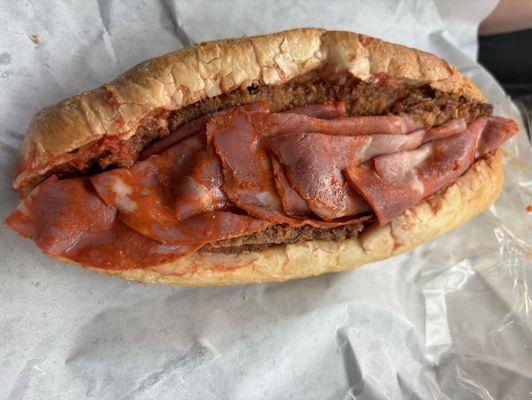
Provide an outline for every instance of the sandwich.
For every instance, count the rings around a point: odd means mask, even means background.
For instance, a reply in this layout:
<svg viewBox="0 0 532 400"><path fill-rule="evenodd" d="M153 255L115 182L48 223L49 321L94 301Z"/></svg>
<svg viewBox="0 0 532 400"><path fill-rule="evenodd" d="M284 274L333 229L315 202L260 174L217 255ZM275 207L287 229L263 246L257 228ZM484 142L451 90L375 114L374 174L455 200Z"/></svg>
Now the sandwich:
<svg viewBox="0 0 532 400"><path fill-rule="evenodd" d="M456 69L432 54L355 33L306 28L253 37L207 42L140 63L110 83L62 101L37 113L28 126L12 187L22 196L18 205L4 223L20 235L33 241L44 253L60 261L77 264L94 271L146 283L186 285L225 285L280 281L349 269L404 253L455 228L486 209L501 193L503 174L500 145L518 132L515 121L492 115L493 108L478 87Z"/></svg>

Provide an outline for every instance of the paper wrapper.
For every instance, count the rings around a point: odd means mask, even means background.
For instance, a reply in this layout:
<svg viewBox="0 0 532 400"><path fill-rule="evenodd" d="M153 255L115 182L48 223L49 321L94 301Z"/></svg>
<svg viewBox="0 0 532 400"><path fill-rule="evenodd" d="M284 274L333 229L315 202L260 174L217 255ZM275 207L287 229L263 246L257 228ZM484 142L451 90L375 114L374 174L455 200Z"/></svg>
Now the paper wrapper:
<svg viewBox="0 0 532 400"><path fill-rule="evenodd" d="M532 202L532 151L523 132L506 146L506 182L503 195L492 208L459 229L425 245L409 254L347 272L280 284L217 288L181 288L141 285L99 275L48 259L29 241L1 228L0 335L0 398L19 399L417 399L524 399L532 396L531 269L531 214L525 211ZM179 48L191 42L262 33L298 26L315 26L356 31L432 51L458 66L478 83L502 115L512 115L512 107L495 80L473 61L476 53L475 28L494 6L495 1L371 1L284 1L192 2L102 1L8 2L1 3L0 82L1 218L5 218L18 201L10 186L20 143L29 119L39 108L111 79L140 60Z"/></svg>

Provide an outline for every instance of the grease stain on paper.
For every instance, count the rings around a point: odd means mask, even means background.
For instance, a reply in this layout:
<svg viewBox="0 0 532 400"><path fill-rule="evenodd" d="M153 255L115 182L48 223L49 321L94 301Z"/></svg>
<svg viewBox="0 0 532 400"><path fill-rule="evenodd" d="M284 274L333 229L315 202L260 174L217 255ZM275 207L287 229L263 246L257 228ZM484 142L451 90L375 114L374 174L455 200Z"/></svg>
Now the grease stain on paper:
<svg viewBox="0 0 532 400"><path fill-rule="evenodd" d="M11 63L11 57L9 53L5 52L0 54L0 65L7 65Z"/></svg>

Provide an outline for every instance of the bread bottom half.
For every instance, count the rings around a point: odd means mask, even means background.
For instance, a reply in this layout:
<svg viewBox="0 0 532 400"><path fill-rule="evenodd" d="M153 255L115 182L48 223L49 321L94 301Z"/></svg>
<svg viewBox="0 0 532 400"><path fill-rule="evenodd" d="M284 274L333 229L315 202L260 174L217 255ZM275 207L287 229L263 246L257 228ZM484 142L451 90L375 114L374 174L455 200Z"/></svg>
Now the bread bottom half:
<svg viewBox="0 0 532 400"><path fill-rule="evenodd" d="M408 251L428 241L454 229L486 209L500 194L504 180L501 149L485 157L476 161L471 168L452 185L443 191L430 197L422 203L408 210L389 224L381 227L375 224L365 227L358 237L341 241L307 241L238 254L230 254L198 252L173 262L146 269L116 270L89 268L94 271L148 284L158 284L192 286L202 286L235 285L255 283L283 281L350 269L398 255Z"/></svg>

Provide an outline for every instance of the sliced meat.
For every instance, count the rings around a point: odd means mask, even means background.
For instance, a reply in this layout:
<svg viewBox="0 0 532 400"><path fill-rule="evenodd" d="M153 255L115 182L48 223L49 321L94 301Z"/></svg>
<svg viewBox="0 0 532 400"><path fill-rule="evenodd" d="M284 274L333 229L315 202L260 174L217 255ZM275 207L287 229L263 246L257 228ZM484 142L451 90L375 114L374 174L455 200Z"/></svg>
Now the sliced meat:
<svg viewBox="0 0 532 400"><path fill-rule="evenodd" d="M267 116L268 120L270 135L275 135L301 133L319 133L331 135L339 135L348 136L378 134L393 134L397 135L410 133L417 128L416 124L407 116L397 116L393 115L379 116L368 116L346 117L329 120L309 117L305 115L301 115L289 113L272 113Z"/></svg>
<svg viewBox="0 0 532 400"><path fill-rule="evenodd" d="M229 239L246 235L261 231L271 225L271 222L254 218L246 215L242 215L231 211L222 210L202 214L187 219L183 221L179 221L172 225L162 226L157 226L154 232L155 238L159 241L183 244L206 243L219 240Z"/></svg>
<svg viewBox="0 0 532 400"><path fill-rule="evenodd" d="M160 153L181 141L191 136L205 131L205 126L210 117L208 114L199 117L179 127L176 131L172 132L167 136L153 143L145 148L139 155L139 160L143 160L154 154Z"/></svg>
<svg viewBox="0 0 532 400"><path fill-rule="evenodd" d="M195 244L183 246L165 245L144 236L129 228L116 219L116 210L106 205L96 193L87 177L62 180L58 180L54 177L50 177L31 192L7 219L6 224L23 236L32 240L47 254L90 267L113 269L145 268L173 261L198 249L201 245Z"/></svg>
<svg viewBox="0 0 532 400"><path fill-rule="evenodd" d="M199 214L223 209L229 207L230 203L221 189L223 181L223 177L219 160L211 149L204 149L197 151L190 163L190 167L185 170L181 178L177 180L172 195L174 199L174 211L179 221Z"/></svg>
<svg viewBox="0 0 532 400"><path fill-rule="evenodd" d="M374 157L382 155L389 154L400 151L411 150L417 148L425 141L426 133L425 129L420 129L405 135L390 135L378 134L363 136L361 137L365 139L365 145L360 149L357 160L351 160L360 163L364 162Z"/></svg>
<svg viewBox="0 0 532 400"><path fill-rule="evenodd" d="M485 121L486 125L481 134L477 151L477 156L481 156L496 149L497 148L508 139L516 134L518 130L516 123L512 120L495 116L490 117L482 117L477 120Z"/></svg>
<svg viewBox="0 0 532 400"><path fill-rule="evenodd" d="M290 216L309 216L312 212L308 205L307 201L295 190L291 186L287 178L283 167L274 155L272 155L271 160L275 183L282 205L284 212Z"/></svg>
<svg viewBox="0 0 532 400"><path fill-rule="evenodd" d="M346 183L342 173L343 169L349 166L355 166L375 156L405 150L415 149L422 143L425 135L425 130L419 130L407 135L386 135L382 134L351 136L334 136L315 133L304 133L275 136L268 139L268 145L284 167L290 184L307 203L312 211L325 220L330 220L369 211L369 207Z"/></svg>
<svg viewBox="0 0 532 400"><path fill-rule="evenodd" d="M116 208L119 212L119 218L127 225L148 237L158 239L156 231L166 229L173 226L178 222L175 211L175 205L180 202L175 196L176 183L181 179L184 170L194 157L196 153L204 148L204 144L199 136L193 136L159 154L152 156L148 159L139 162L129 168L115 169L89 177L98 193L108 205ZM189 207L194 207L193 202ZM190 202L190 198L185 200Z"/></svg>
<svg viewBox="0 0 532 400"><path fill-rule="evenodd" d="M307 224L318 227L326 227L339 226L368 219L367 216L336 221L321 221L311 218L303 217L299 218L291 217L285 214L278 196L270 156L264 144L264 139L271 135L270 127L268 118L270 114L262 112L251 112L239 109L232 113L223 115L209 122L207 128L208 143L212 143L221 162L224 178L222 189L233 205L244 210L249 214L260 219L264 219L277 224L287 224L294 227L298 227Z"/></svg>
<svg viewBox="0 0 532 400"><path fill-rule="evenodd" d="M422 146L421 148L409 151L404 151L380 157L375 160L374 166L375 170L380 176L389 181L398 180L398 181L403 180L406 175L430 156L432 150L432 146Z"/></svg>
<svg viewBox="0 0 532 400"><path fill-rule="evenodd" d="M344 172L351 186L368 202L375 213L382 226L439 190L451 184L471 166L474 161L476 146L482 127L474 122L462 133L448 138L432 141L415 150L377 157L374 161L361 166L347 168Z"/></svg>
<svg viewBox="0 0 532 400"><path fill-rule="evenodd" d="M451 184L471 166L475 159L482 156L495 149L501 144L517 133L518 128L514 121L499 117L481 117L470 123L464 132L450 137L444 133L442 139L432 141L415 150L378 157L371 163L358 167L347 168L344 172L352 187L366 199L376 214L381 224L385 224L434 193ZM455 131L459 130L460 125Z"/></svg>
<svg viewBox="0 0 532 400"><path fill-rule="evenodd" d="M207 127L207 136L209 143L212 143L221 162L224 178L222 189L233 204L254 216L278 223L292 223L291 219L284 214L276 190L269 156L262 143L264 132L264 117L269 114L250 112L240 109L230 114L226 114L212 120Z"/></svg>
<svg viewBox="0 0 532 400"><path fill-rule="evenodd" d="M329 221L338 218L355 215L369 210L367 204L349 188L343 177L341 170L352 164L358 164L359 156L370 136L333 136L318 134L300 133L302 134L286 135L269 138L268 143L269 147L285 168L288 179L292 186L307 203L312 211L325 220Z"/></svg>
<svg viewBox="0 0 532 400"><path fill-rule="evenodd" d="M467 129L467 124L464 118L460 118L458 119L454 119L447 122L436 127L429 129L425 138L424 141L428 142L427 141L449 137L462 132Z"/></svg>
<svg viewBox="0 0 532 400"><path fill-rule="evenodd" d="M139 160L143 160L154 154L158 154L191 136L205 132L207 122L212 118L234 110L236 107L231 107L218 112L205 114L192 120L176 129L167 136L151 144L142 151L139 156ZM241 108L250 111L267 111L267 105L263 102L255 102L241 106Z"/></svg>
<svg viewBox="0 0 532 400"><path fill-rule="evenodd" d="M345 106L343 102L325 104L312 104L296 108L284 113L270 114L265 103L253 103L235 110L228 110L199 118L176 130L167 139L143 153L147 158L128 168L115 169L87 178L59 180L53 177L39 185L6 220L7 224L22 235L34 240L43 251L60 258L99 268L145 268L173 261L203 247L207 251L244 251L277 244L306 240L337 240L357 234L373 211L383 225L432 194L451 184L472 165L475 158L492 151L516 132L515 123L498 117L481 117L468 124L462 118L428 129L421 129L407 116L377 116L345 117Z"/></svg>
<svg viewBox="0 0 532 400"><path fill-rule="evenodd" d="M405 135L381 134L350 136L340 136L315 133L304 133L277 135L268 139L269 146L286 170L286 175L290 184L307 203L312 211L325 220L329 220L366 211L367 205L349 188L344 179L341 171L348 167L354 167L374 157L399 152L417 149L422 143L441 138L447 138L458 134L468 127L463 119L450 122L428 130L421 129ZM390 166L390 170L399 170L408 165L408 160L417 158L409 154L406 161ZM422 151L412 154L422 154Z"/></svg>
<svg viewBox="0 0 532 400"><path fill-rule="evenodd" d="M35 241L38 246L48 254L59 255L77 244L83 234L94 232L100 232L111 228L115 220L116 210L106 205L94 191L86 178L80 178L65 180L58 180L54 175L35 188L17 207L6 220L6 224L23 236Z"/></svg>
<svg viewBox="0 0 532 400"><path fill-rule="evenodd" d="M97 191L107 204L118 209L118 218L127 225L146 236L161 242L182 243L207 242L235 237L254 232L268 226L269 222L227 211L219 211L228 205L224 194L220 191L221 175L217 159L207 150L200 136L193 136L160 153L140 162L128 169L115 169L90 178Z"/></svg>
<svg viewBox="0 0 532 400"><path fill-rule="evenodd" d="M103 143L92 143L81 148L75 153L64 159L43 176L38 176L21 183L21 187L28 185L33 187L48 175L55 174L62 178L93 173L99 170L98 165L117 165L121 167L130 167L139 153L151 140L162 137L177 129L185 123L200 116L253 101L266 100L273 111L285 110L306 104L319 103L329 100L340 100L345 102L348 115L370 115L407 114L418 124L429 126L440 124L452 118L464 118L469 122L480 116L492 114L492 105L472 101L467 98L434 90L427 85L414 86L398 81L392 85L361 81L352 77L350 73L320 74L313 70L304 78L299 77L293 81L281 85L252 87L252 91L244 90L235 90L222 95L208 98L173 111L161 110L149 118L145 118L135 134L130 140L118 140L120 146L129 147L127 151L111 152Z"/></svg>
<svg viewBox="0 0 532 400"><path fill-rule="evenodd" d="M96 233L87 234L79 241L77 245L67 250L61 257L85 266L99 268L117 270L144 268L148 268L175 261L198 250L203 245L199 243L193 243L185 245L169 244L164 244L140 234L117 219L111 229Z"/></svg>
<svg viewBox="0 0 532 400"><path fill-rule="evenodd" d="M346 109L344 101L327 101L327 102L315 104L309 104L287 110L285 113L298 114L305 115L311 117L323 119L327 119L327 120L346 116Z"/></svg>

